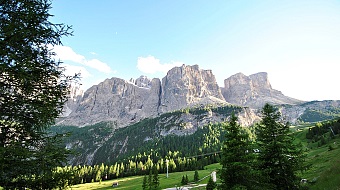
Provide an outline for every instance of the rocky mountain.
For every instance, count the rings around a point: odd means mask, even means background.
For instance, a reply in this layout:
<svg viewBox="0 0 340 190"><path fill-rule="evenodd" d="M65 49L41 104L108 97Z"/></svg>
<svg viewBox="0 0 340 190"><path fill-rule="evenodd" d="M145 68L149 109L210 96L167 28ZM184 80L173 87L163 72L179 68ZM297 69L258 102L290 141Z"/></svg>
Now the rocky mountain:
<svg viewBox="0 0 340 190"><path fill-rule="evenodd" d="M281 112L284 119L294 124L296 124L308 122L317 122L330 119L339 118L340 116L340 100L326 100L324 101L315 101L307 102L297 105L291 106L293 105L281 105L279 109L280 109Z"/></svg>
<svg viewBox="0 0 340 190"><path fill-rule="evenodd" d="M142 80L136 80L136 83L131 83L122 79L116 78L110 78L112 79L107 79L99 84L93 86L84 93L78 104L72 112L72 113L58 122L58 124L65 125L85 126L103 121L110 121L114 123L118 126L124 126L137 121L143 118L151 116L157 113L159 102L159 97L161 92L161 88L159 79L153 79L146 85L143 83L138 83Z"/></svg>
<svg viewBox="0 0 340 190"><path fill-rule="evenodd" d="M268 78L268 74L264 72L254 74L247 76L241 73L238 73L224 80L224 87L221 88L222 93L226 101L233 104L251 107L252 108L260 108L266 103L279 104L283 104L296 105L302 103L303 101L288 97L284 95L279 91L272 88Z"/></svg>
<svg viewBox="0 0 340 190"><path fill-rule="evenodd" d="M187 66L183 65L182 67L176 67L170 70L167 74L162 80L162 93L160 98L161 100L161 105L163 105L159 111L164 112L175 110L192 105L198 104L204 101L204 104L217 102L221 102L225 103L224 99L214 76L211 70L200 70L198 65L191 66Z"/></svg>
<svg viewBox="0 0 340 190"><path fill-rule="evenodd" d="M224 106L230 104L247 107L253 112L262 107L265 103L269 103L283 106L282 111L287 119L293 123L297 122L301 116L311 114L312 110L328 109L331 105L325 102L316 104L316 107L305 107L308 103L292 98L286 96L281 92L272 88L268 78L268 74L264 72L254 74L247 76L241 73L238 73L224 80L224 87L219 87L211 70L202 70L196 65L191 66L183 65L180 67L175 67L168 71L167 75L161 80L157 78L152 79L142 76L136 79L125 80L113 77L93 86L85 92L81 92L78 86L71 88L71 94L70 99L66 105L64 115L57 121L57 125L64 125L81 126L92 125L99 122L109 122L116 127L124 127L132 124L149 117L153 118L165 113L190 107L197 107L207 105L215 105Z"/></svg>
<svg viewBox="0 0 340 190"><path fill-rule="evenodd" d="M70 91L69 95L68 100L65 105L64 110L62 117L66 117L70 115L72 112L77 106L84 93L84 91L82 89L80 84L78 83L71 83L69 91Z"/></svg>
<svg viewBox="0 0 340 190"><path fill-rule="evenodd" d="M128 159L146 152L153 152L163 157L167 156L167 151L178 151L184 156L188 157L206 152L212 152L211 145L218 145L218 138L223 137L219 123L226 120L233 112L237 115L239 123L243 126L249 126L260 120L260 112L258 108L262 107L267 102L278 106L284 118L291 123L315 122L340 117L340 101L322 101L304 102L285 96L279 91L272 88L269 81L267 73L258 73L248 76L241 73L235 74L224 81L224 87L219 87L211 70L201 70L197 65L191 66L184 65L170 70L162 80L157 78L151 79L144 76L128 81L113 77L93 86L84 93L76 86L72 87L70 99L66 105L68 112L58 120L58 126L54 126L52 130L57 133L72 132L72 136L66 139L66 147L77 150L79 155L70 158L69 162L74 165L83 164L93 165L94 164L114 162L124 159ZM220 147L215 147L214 151L220 150ZM216 143L209 142L215 138Z"/></svg>
<svg viewBox="0 0 340 190"><path fill-rule="evenodd" d="M134 80L126 81L122 79L116 78L107 79L99 84L94 86L87 90L81 98L77 100L77 104L72 111L67 117L62 118L58 121L58 125L68 125L83 126L103 121L110 121L120 128L136 122L144 118L157 116L158 114L200 104L222 103L226 103L222 95L219 87L211 70L201 70L197 65L191 66L182 65L184 66L172 68L163 79L161 84L160 79L155 78L151 80L144 76Z"/></svg>

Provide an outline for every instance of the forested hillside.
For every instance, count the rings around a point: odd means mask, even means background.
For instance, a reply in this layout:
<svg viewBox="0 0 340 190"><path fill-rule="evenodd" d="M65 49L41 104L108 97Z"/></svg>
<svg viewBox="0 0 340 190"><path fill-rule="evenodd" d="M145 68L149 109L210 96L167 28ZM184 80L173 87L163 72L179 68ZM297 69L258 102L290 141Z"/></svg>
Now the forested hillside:
<svg viewBox="0 0 340 190"><path fill-rule="evenodd" d="M74 165L81 164L93 165L103 163L111 163L128 159L139 160L144 161L150 156L157 159L167 157L165 156L188 157L195 156L218 151L220 150L220 143L221 139L219 122L223 121L230 116L233 111L237 114L242 114L244 108L229 105L222 107L207 106L199 108L190 108L167 113L155 118L149 118L124 128L115 129L112 124L108 122L104 122L81 128L70 126L56 126L51 129L56 133L70 133L69 137L65 139L66 146L75 150L79 154L69 159L69 163Z"/></svg>

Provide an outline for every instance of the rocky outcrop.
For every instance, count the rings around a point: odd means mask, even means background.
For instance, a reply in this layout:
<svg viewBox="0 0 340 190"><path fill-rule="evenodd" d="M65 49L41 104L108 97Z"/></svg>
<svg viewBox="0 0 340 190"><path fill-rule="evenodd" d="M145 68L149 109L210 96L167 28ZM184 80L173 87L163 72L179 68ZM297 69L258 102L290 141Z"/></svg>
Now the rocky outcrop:
<svg viewBox="0 0 340 190"><path fill-rule="evenodd" d="M304 120L302 117L308 115L310 120L309 122L314 122L318 119L319 116L320 115L327 116L324 118L333 119L331 118L336 118L339 116L340 100L325 100L323 101L316 101L306 102L298 105L292 106L286 105L280 106L280 111L282 115L284 120L288 121L293 124L296 124ZM314 111L318 114L314 114L310 115L309 116L310 111Z"/></svg>
<svg viewBox="0 0 340 190"><path fill-rule="evenodd" d="M82 89L80 84L78 83L72 83L69 88L69 95L68 100L65 104L64 109L64 113L63 111L62 117L66 117L70 115L71 114L73 110L75 110L84 93L83 89Z"/></svg>
<svg viewBox="0 0 340 190"><path fill-rule="evenodd" d="M203 70L199 69L198 65L190 66L183 65L180 67L176 67L170 70L167 74L162 81L162 89L161 104L160 111L165 112L182 108L204 101L211 100L210 102L220 101L224 101L222 94L214 76L211 70Z"/></svg>
<svg viewBox="0 0 340 190"><path fill-rule="evenodd" d="M286 104L295 105L303 102L293 98L288 97L284 95L279 91L272 88L268 79L268 75L264 72L260 72L249 76L247 76L241 73L238 73L230 77L224 81L224 88L221 88L222 93L226 101L230 103L243 106L247 106L253 108L261 108L265 103L278 104Z"/></svg>
<svg viewBox="0 0 340 190"><path fill-rule="evenodd" d="M158 107L158 101L160 85L159 79L155 79L150 82L150 88L140 87L136 85L119 78L111 78L104 81L97 85L93 86L85 92L82 98L76 108L69 116L59 121L58 125L71 125L82 126L97 123L103 121L111 121L118 126L125 126L134 122L138 121L145 116L145 107L150 108L146 115L151 116L157 113L157 109L150 109Z"/></svg>

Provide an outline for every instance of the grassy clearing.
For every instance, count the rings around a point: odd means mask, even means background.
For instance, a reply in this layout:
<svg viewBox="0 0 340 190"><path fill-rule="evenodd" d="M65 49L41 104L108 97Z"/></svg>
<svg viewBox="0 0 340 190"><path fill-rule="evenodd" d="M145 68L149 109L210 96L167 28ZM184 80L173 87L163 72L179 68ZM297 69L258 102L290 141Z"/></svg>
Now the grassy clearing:
<svg viewBox="0 0 340 190"><path fill-rule="evenodd" d="M84 189L92 190L97 189L101 190L112 189L121 190L119 189L130 190L128 189L140 190L142 189L143 177L145 176L135 176L131 177L121 178L120 179L104 181L100 183L99 182L82 184L76 185L71 187L71 189L79 190ZM160 184L160 189L163 189L173 187L177 187L181 186L180 183L183 175L188 175L188 178L190 182L192 182L194 178L194 171L184 171L186 172L181 172L169 173L169 178L166 178L166 174L159 174ZM206 167L205 170L200 170L198 171L200 179L208 175L213 171L221 167L220 166L219 164L213 164ZM111 187L111 186L114 182L118 182L119 183L119 187ZM199 184L203 184L207 183L208 179L207 177L206 179L200 182ZM195 188L198 189L200 188Z"/></svg>

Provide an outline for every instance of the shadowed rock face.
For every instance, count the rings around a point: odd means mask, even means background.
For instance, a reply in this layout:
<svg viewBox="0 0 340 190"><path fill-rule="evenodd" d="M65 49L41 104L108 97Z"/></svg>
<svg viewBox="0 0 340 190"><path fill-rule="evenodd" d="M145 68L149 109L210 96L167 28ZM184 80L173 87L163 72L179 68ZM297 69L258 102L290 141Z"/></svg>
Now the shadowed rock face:
<svg viewBox="0 0 340 190"><path fill-rule="evenodd" d="M77 104L73 106L72 112L65 118L60 119L58 122L59 125L71 125L82 126L97 123L103 121L111 121L118 127L122 127L136 122L144 118L155 116L161 113L178 109L184 108L190 105L198 104L202 102L205 104L217 102L225 102L219 87L216 82L215 77L210 70L200 70L198 66L184 66L172 68L163 79L163 82L156 78L151 80L144 76L134 80L126 81L122 79L116 78L107 79L99 84L93 86L84 93L84 95L77 100Z"/></svg>
<svg viewBox="0 0 340 190"><path fill-rule="evenodd" d="M260 72L249 76L247 76L241 73L238 73L230 77L224 81L224 88L221 88L222 93L226 101L230 103L244 106L248 106L254 108L261 108L265 103L280 104L289 104L293 105L297 104L302 103L302 101L292 98L285 96L279 91L272 88L268 79L268 75L264 72Z"/></svg>
<svg viewBox="0 0 340 190"><path fill-rule="evenodd" d="M97 85L93 86L85 92L79 103L69 116L59 122L58 124L72 125L81 126L89 124L92 124L103 121L111 121L118 126L125 126L134 122L138 121L143 117L152 115L157 113L158 101L160 93L160 83L159 79L154 79L148 84L150 84L149 88L141 87L119 78L111 78L104 81ZM144 111L148 108L147 112Z"/></svg>

